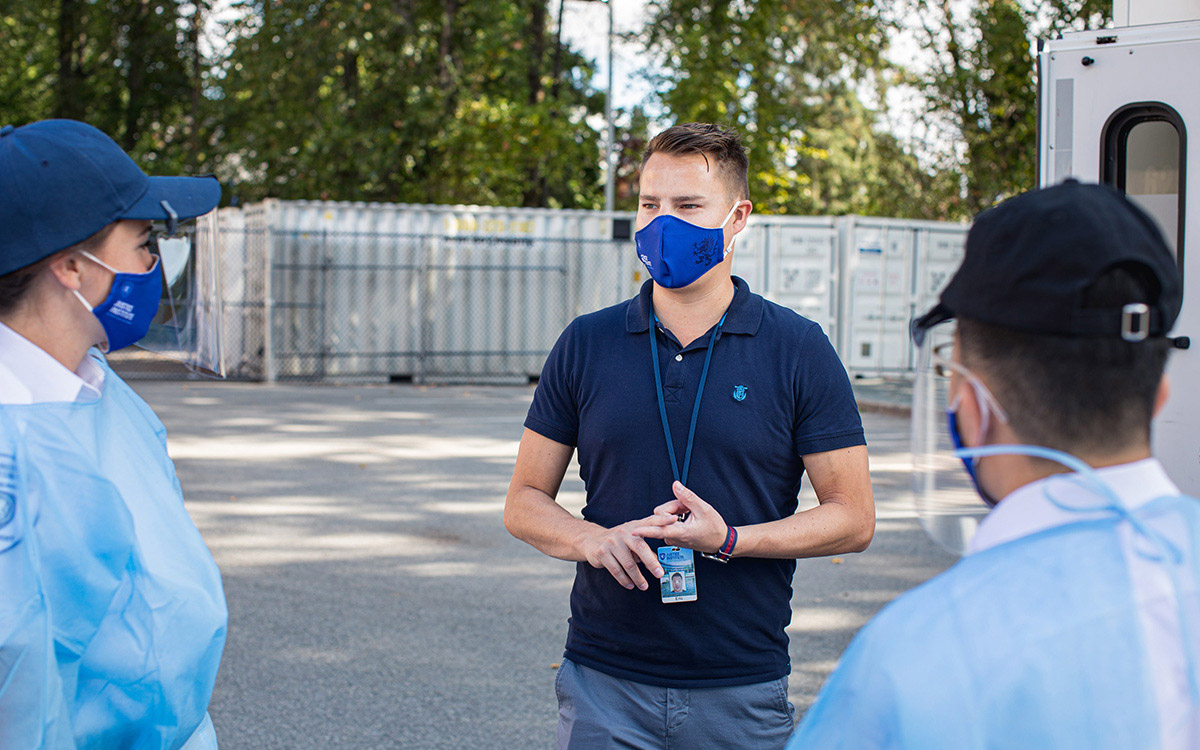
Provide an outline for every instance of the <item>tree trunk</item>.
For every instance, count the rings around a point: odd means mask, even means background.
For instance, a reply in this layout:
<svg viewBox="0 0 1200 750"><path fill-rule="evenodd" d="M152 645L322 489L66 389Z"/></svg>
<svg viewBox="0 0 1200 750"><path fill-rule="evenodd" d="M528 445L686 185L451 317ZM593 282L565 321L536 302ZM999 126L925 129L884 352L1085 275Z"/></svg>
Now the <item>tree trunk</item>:
<svg viewBox="0 0 1200 750"><path fill-rule="evenodd" d="M126 79L127 98L124 115L124 127L119 142L124 150L128 152L132 151L140 138L140 132L146 87L146 70L154 62L147 53L144 42L147 37L148 25L156 23L147 6L147 0L136 0L130 9L128 28L128 37L125 41Z"/></svg>
<svg viewBox="0 0 1200 750"><path fill-rule="evenodd" d="M554 46L552 74L551 99L557 101L559 97L560 85L560 81L562 74L562 31L563 11L566 0L559 0ZM557 117L558 113L556 109L554 113Z"/></svg>
<svg viewBox="0 0 1200 750"><path fill-rule="evenodd" d="M455 18L460 5L459 0L443 0L443 20L439 44L438 67L438 78L442 91L450 93L453 100L451 74L453 62L453 37ZM446 114L453 114L452 110Z"/></svg>
<svg viewBox="0 0 1200 750"><path fill-rule="evenodd" d="M342 54L343 76L343 85L348 101L352 106L357 100L359 93L359 79L358 70L359 58L356 53L347 50Z"/></svg>
<svg viewBox="0 0 1200 750"><path fill-rule="evenodd" d="M529 65L528 70L529 104L537 104L542 96L542 67L546 42L546 7L545 0L531 0L529 35Z"/></svg>
<svg viewBox="0 0 1200 750"><path fill-rule="evenodd" d="M60 4L57 53L58 73L56 82L53 109L53 118L82 119L84 114L83 77L81 68L82 24L83 9L80 0L61 0Z"/></svg>
<svg viewBox="0 0 1200 750"><path fill-rule="evenodd" d="M202 77L203 61L200 49L200 38L203 25L203 17L204 3L200 0L194 0L194 10L189 28L188 39L191 56L190 84L191 94L190 110L187 128L188 141L191 152L191 161L194 168L200 168L202 146L200 128L200 110L202 95Z"/></svg>
<svg viewBox="0 0 1200 750"><path fill-rule="evenodd" d="M536 107L543 97L542 76L542 68L546 43L546 0L530 0L528 91L528 104ZM541 167L541 154L532 153L526 173L526 188L523 195L522 205L528 207L545 207L547 186Z"/></svg>

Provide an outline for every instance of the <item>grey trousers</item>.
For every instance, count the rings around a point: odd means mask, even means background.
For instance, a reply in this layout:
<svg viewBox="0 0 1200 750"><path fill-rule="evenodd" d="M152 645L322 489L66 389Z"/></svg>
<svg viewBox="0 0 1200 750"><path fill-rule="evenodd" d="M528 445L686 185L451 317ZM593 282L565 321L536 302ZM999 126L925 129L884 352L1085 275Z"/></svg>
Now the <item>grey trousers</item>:
<svg viewBox="0 0 1200 750"><path fill-rule="evenodd" d="M642 750L698 750L736 748L777 750L784 748L794 729L794 709L787 699L787 678L744 686L687 689L655 687L610 676L564 659L556 677L555 686L559 707L558 750L589 750L605 748L626 748Z"/></svg>

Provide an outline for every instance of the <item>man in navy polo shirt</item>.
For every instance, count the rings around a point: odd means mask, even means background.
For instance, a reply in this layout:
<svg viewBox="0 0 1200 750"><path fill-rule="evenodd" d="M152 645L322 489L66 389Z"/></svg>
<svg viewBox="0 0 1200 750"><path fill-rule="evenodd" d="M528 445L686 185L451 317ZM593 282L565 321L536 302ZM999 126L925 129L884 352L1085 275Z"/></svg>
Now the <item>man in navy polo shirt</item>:
<svg viewBox="0 0 1200 750"><path fill-rule="evenodd" d="M746 153L736 134L704 123L670 127L651 141L643 157L636 239L639 256L652 275L637 298L577 319L564 331L547 361L528 415L504 513L508 531L550 556L578 562L565 657L557 678L560 748L631 747L783 748L794 726L787 690L791 582L797 558L865 550L874 535L874 510L863 430L846 373L819 326L750 292L743 280L731 276L732 246L753 208L748 196ZM580 520L554 501L575 447L588 498ZM820 506L796 514L804 471L808 471Z"/></svg>

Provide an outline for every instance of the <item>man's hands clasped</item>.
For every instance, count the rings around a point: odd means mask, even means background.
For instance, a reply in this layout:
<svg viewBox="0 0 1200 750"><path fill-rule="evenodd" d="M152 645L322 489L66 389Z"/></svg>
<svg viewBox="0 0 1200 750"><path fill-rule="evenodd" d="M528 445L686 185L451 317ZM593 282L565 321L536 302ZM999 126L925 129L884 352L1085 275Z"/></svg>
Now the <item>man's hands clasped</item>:
<svg viewBox="0 0 1200 750"><path fill-rule="evenodd" d="M644 540L648 538L659 539L670 545L711 553L717 551L726 540L728 528L726 522L712 506L678 481L671 486L676 498L655 508L653 515L619 525L610 529L600 529L580 543L587 562L596 568L606 568L623 588L647 590L648 584L640 566L656 578L661 578L663 572L656 554Z"/></svg>

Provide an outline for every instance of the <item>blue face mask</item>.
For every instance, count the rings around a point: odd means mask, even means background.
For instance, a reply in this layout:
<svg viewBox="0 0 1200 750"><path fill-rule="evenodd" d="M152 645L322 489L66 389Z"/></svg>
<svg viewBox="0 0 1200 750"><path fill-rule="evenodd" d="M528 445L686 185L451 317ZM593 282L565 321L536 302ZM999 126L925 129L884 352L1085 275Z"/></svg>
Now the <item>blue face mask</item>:
<svg viewBox="0 0 1200 750"><path fill-rule="evenodd" d="M738 207L740 201L735 203L718 228L704 228L667 214L659 215L634 235L639 257L655 281L665 288L676 289L688 286L724 260L729 251L725 249L723 229Z"/></svg>
<svg viewBox="0 0 1200 750"><path fill-rule="evenodd" d="M145 337L157 313L162 293L162 276L159 259L156 255L153 267L145 273L126 273L117 271L87 252L81 252L84 256L115 274L110 291L103 302L93 308L77 290L73 290L75 295L99 320L107 337L107 352L113 352L135 343Z"/></svg>
<svg viewBox="0 0 1200 750"><path fill-rule="evenodd" d="M963 455L963 451L968 450L962 440L958 427L956 409L947 409L946 413L950 439L972 482L976 491L989 506L995 507L998 501L983 489L978 479L977 472L978 457Z"/></svg>

